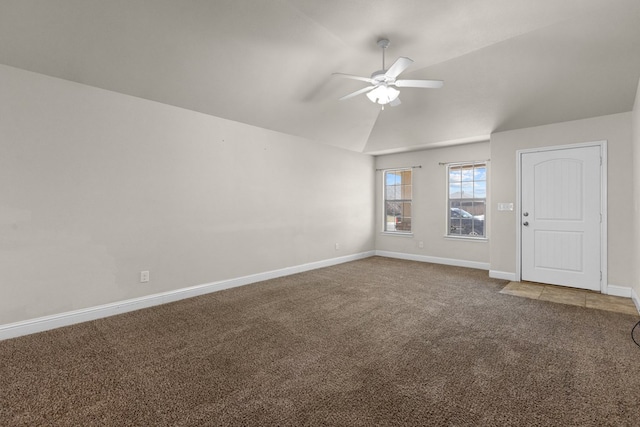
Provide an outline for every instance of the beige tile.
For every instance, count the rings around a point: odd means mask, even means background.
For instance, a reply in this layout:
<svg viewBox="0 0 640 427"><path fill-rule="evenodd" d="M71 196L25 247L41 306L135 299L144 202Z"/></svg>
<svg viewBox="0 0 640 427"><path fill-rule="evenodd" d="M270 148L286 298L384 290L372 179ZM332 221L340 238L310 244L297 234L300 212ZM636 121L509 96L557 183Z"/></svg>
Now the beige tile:
<svg viewBox="0 0 640 427"><path fill-rule="evenodd" d="M500 292L500 293L522 297L534 299L538 299L540 296L544 288L544 286L527 282L509 282Z"/></svg>
<svg viewBox="0 0 640 427"><path fill-rule="evenodd" d="M543 300L557 303L573 305L602 310L618 312L629 314L638 315L638 311L631 299L600 294L595 292L575 288L552 285L530 282L509 282L499 293L527 298Z"/></svg>
<svg viewBox="0 0 640 427"><path fill-rule="evenodd" d="M618 312L629 314L637 315L638 311L631 299L613 296L597 294L588 294L586 297L586 307L590 308Z"/></svg>
<svg viewBox="0 0 640 427"><path fill-rule="evenodd" d="M579 290L554 286L545 286L539 298L541 300L565 304L586 307L586 296L587 292Z"/></svg>

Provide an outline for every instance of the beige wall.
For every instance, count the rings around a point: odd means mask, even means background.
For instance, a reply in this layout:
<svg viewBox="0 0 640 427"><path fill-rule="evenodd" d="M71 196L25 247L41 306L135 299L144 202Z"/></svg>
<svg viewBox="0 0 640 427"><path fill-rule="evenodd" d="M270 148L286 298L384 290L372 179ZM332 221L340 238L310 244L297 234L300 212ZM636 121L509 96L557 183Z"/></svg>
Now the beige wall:
<svg viewBox="0 0 640 427"><path fill-rule="evenodd" d="M491 136L491 177L490 192L492 199L491 214L491 271L515 273L516 263L516 223L515 212L496 211L497 203L506 202L517 203L516 196L516 151L529 148L608 140L608 263L609 285L629 287L633 283L634 277L631 266L634 265L633 248L633 240L630 236L634 221L630 200L633 189L633 174L631 124L631 112L536 127L496 133Z"/></svg>
<svg viewBox="0 0 640 427"><path fill-rule="evenodd" d="M478 240L446 238L447 222L447 206L446 167L438 163L486 160L491 156L489 142L472 144L380 156L376 158L376 168L381 169L416 166L423 166L414 170L413 181L414 190L413 205L412 236L389 235L382 232L383 228L383 172L376 172L376 249L407 254L483 263L489 263L489 247L492 240L492 229L487 230L488 240ZM492 174L492 162L489 161L488 178L490 182ZM421 240L424 244L424 248L418 248Z"/></svg>
<svg viewBox="0 0 640 427"><path fill-rule="evenodd" d="M632 262L633 270L633 279L631 283L635 292L637 297L640 298L640 262L638 262L640 259L640 81L636 95L634 108L632 114L632 132L633 154L633 184L634 204L633 215L634 219L633 223L634 227L633 240L634 246ZM640 303L639 299L636 303Z"/></svg>
<svg viewBox="0 0 640 427"><path fill-rule="evenodd" d="M141 296L373 250L374 209L374 158L318 144L299 138L0 65L0 325ZM150 270L151 282L139 284L139 271Z"/></svg>

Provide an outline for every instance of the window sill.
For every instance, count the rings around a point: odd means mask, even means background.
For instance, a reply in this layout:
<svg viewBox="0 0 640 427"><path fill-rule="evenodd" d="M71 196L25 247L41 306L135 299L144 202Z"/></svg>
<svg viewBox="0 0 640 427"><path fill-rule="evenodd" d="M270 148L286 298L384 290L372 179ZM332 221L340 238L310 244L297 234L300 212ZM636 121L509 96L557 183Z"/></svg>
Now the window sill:
<svg viewBox="0 0 640 427"><path fill-rule="evenodd" d="M403 233L405 232L392 232L385 231L381 232L381 235L390 236L402 237L406 237L413 238L413 233L409 232Z"/></svg>
<svg viewBox="0 0 640 427"><path fill-rule="evenodd" d="M454 240L471 241L485 243L487 243L489 239L486 237L482 237L462 236L458 236L444 235L446 236L442 236L447 240Z"/></svg>

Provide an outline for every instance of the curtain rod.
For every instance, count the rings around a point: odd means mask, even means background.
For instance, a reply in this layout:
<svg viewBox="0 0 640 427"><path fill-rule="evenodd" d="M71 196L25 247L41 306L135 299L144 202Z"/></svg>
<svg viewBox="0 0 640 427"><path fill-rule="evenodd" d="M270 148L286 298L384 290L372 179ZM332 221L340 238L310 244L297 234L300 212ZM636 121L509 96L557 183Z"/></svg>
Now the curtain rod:
<svg viewBox="0 0 640 427"><path fill-rule="evenodd" d="M375 170L378 171L393 170L398 169L405 169L409 168L413 169L418 168L422 168L422 165L419 165L415 166L406 167L388 168L380 168Z"/></svg>
<svg viewBox="0 0 640 427"><path fill-rule="evenodd" d="M459 162L461 161L453 162L439 162L438 164L442 166L442 165L461 164L470 164L483 163L491 161L491 159L486 159L486 160L466 161Z"/></svg>

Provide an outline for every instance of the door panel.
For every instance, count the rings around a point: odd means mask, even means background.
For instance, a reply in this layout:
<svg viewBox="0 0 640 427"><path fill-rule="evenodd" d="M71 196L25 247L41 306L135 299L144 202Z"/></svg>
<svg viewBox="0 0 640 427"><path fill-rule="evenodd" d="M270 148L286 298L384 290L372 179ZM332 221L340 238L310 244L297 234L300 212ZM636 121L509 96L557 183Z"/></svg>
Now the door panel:
<svg viewBox="0 0 640 427"><path fill-rule="evenodd" d="M522 204L521 233L522 279L530 281L596 290L600 291L601 183L600 146L574 148L528 153L521 156L521 186Z"/></svg>
<svg viewBox="0 0 640 427"><path fill-rule="evenodd" d="M541 268L557 270L566 270L579 272L583 270L583 258L582 254L583 240L583 233L579 232L571 232L540 230L534 230L535 268Z"/></svg>

